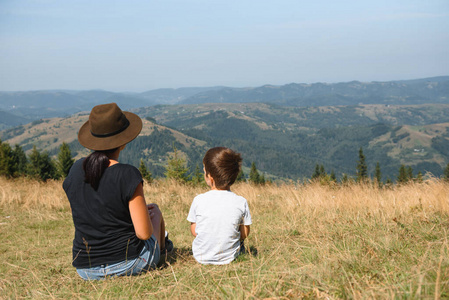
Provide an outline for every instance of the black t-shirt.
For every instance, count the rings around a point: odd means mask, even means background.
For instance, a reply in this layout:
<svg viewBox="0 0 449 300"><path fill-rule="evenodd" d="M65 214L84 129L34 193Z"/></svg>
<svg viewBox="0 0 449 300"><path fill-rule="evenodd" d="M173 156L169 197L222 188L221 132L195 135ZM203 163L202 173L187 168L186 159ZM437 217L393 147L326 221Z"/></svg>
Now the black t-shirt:
<svg viewBox="0 0 449 300"><path fill-rule="evenodd" d="M144 245L143 241L137 238L131 218L128 203L135 191L139 183L143 182L142 177L138 169L130 165L118 163L107 168L102 177L96 192L89 184L84 182L83 159L79 159L72 167L63 184L64 189L70 202L75 230L75 237L73 241L73 266L77 268L87 268L119 262L135 258L139 255Z"/></svg>

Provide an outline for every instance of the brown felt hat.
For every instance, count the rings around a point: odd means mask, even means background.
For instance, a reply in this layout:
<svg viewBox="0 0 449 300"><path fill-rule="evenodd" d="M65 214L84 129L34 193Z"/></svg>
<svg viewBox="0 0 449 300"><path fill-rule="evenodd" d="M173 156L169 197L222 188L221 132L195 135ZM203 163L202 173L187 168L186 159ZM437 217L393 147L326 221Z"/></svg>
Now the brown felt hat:
<svg viewBox="0 0 449 300"><path fill-rule="evenodd" d="M124 111L121 110L116 103L111 103L107 104L104 104L93 107L88 120L80 129L78 135L79 144L89 149L98 151L114 149L130 142L138 136L142 128L142 121L139 116L133 113Z"/></svg>

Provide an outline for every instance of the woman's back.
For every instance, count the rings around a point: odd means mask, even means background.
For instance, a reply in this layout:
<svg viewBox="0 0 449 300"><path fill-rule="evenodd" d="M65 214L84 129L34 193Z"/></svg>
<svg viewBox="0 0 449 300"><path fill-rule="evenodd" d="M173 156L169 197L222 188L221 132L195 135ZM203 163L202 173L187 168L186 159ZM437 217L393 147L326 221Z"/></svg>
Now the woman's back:
<svg viewBox="0 0 449 300"><path fill-rule="evenodd" d="M72 214L75 227L75 237L73 243L73 266L80 268L87 268L98 265L109 264L137 257L143 247L143 241L137 238L130 215L128 204L138 184L142 182L141 174L135 167L125 164L116 164L107 168L102 176L97 190L94 190L90 184L84 181L83 158L73 165L69 174L64 182L63 187L67 194L72 210Z"/></svg>

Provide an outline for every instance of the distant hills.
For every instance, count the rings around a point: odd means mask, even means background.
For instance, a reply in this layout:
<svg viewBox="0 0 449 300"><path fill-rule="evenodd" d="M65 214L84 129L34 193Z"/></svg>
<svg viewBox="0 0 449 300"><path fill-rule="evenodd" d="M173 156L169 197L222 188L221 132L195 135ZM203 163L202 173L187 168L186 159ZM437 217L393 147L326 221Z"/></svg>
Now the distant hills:
<svg viewBox="0 0 449 300"><path fill-rule="evenodd" d="M174 104L181 101L190 96L199 93L216 89L212 87L206 88L195 88L163 89L155 90L142 93L117 93L99 90L83 91L50 90L42 91L6 92L0 92L0 112L4 112L19 117L20 124L25 124L32 121L45 118L62 117L66 117L79 112L88 111L97 104L115 102L123 109L128 110L134 108L149 106L160 104ZM0 126L5 128L17 125L17 122L12 121L8 118L0 118Z"/></svg>
<svg viewBox="0 0 449 300"><path fill-rule="evenodd" d="M339 178L345 173L354 176L360 146L364 150L370 174L374 172L375 164L379 161L384 181L388 178L395 180L401 163L412 167L416 176L418 170L424 174L429 172L439 177L449 160L449 104L401 105L365 105L345 106L293 107L262 103L210 103L187 105L161 105L144 107L132 110L144 119L144 128L141 135L125 148L121 160L138 166L140 159L144 159L154 176L163 176L167 159L175 146L186 159L192 173L197 165L201 166L201 159L207 149L214 146L228 146L242 153L244 169L247 175L251 163L255 161L258 168L266 177L274 180L279 178L299 180L311 177L316 164L322 164L328 172L334 171ZM87 113L80 113L69 117L45 119L1 131L0 139L13 145L18 144L28 151L33 145L55 156L62 141L69 143L73 156L80 157L88 153L76 140L78 128L87 120Z"/></svg>
<svg viewBox="0 0 449 300"><path fill-rule="evenodd" d="M0 92L0 130L44 118L65 117L79 112L88 111L95 105L102 103L115 102L124 109L128 109L160 105L219 103L268 103L294 107L346 105L350 106L364 104L403 105L415 105L431 103L449 103L449 76L436 77L404 81L372 82L367 83L355 81L342 83L319 83L307 84L295 83L279 86L267 85L259 87L238 88L224 87L217 87L166 89L160 89L139 93L117 93L99 90L83 91L56 90L40 91Z"/></svg>
<svg viewBox="0 0 449 300"><path fill-rule="evenodd" d="M230 147L241 153L244 159L244 171L247 173L252 162L270 179L296 179L310 178L317 164L324 166L327 172L334 171L338 178L345 174L354 175L360 147L363 147L371 176L376 163L380 163L383 180L396 178L400 165L404 164L413 168L415 175L419 172L440 176L449 160L449 75L415 80L365 83L356 81L343 83L288 84L281 86L268 85L252 88L207 87L203 88L160 89L139 93L117 93L99 90L85 91L52 91L0 92L0 139L12 145L18 144L28 151L35 145L38 149L47 151L55 156L62 141L69 143L73 156L80 157L88 153L76 140L78 128L86 121L91 108L99 103L116 102L122 109L136 112L144 121L144 128L141 135L126 147L121 157L122 161L138 166L140 159L144 159L154 176L163 176L167 159L175 146L185 158L191 171L202 164L202 156L209 147L220 146Z"/></svg>
<svg viewBox="0 0 449 300"><path fill-rule="evenodd" d="M18 116L5 111L0 111L0 130L19 125L28 123L30 121L29 119Z"/></svg>
<svg viewBox="0 0 449 300"><path fill-rule="evenodd" d="M240 103L255 102L274 103L279 105L296 106L328 106L343 105L376 104L405 105L431 103L449 103L449 76L405 81L377 82L371 82L367 83L355 81L343 83L328 84L324 83L304 84L293 83L281 86L266 85L261 87L253 88L227 88L199 93L180 102L182 104L215 103Z"/></svg>

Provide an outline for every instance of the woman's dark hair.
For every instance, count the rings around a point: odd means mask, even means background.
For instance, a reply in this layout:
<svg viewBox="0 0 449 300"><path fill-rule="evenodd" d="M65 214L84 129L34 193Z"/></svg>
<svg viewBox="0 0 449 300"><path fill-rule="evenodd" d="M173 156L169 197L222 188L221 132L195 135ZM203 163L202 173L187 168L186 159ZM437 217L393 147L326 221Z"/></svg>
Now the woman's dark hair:
<svg viewBox="0 0 449 300"><path fill-rule="evenodd" d="M205 155L203 159L203 163L205 168L206 174L210 174L214 180L216 188L223 190L228 190L235 181L240 171L240 167L242 160L241 155L228 148L222 147L216 147L208 150Z"/></svg>
<svg viewBox="0 0 449 300"><path fill-rule="evenodd" d="M97 190L102 176L104 172L109 165L110 161L108 155L116 151L117 148L109 150L92 152L90 155L85 158L83 164L83 168L85 172L85 177L84 181L90 184L94 190Z"/></svg>

